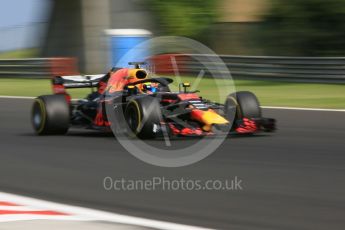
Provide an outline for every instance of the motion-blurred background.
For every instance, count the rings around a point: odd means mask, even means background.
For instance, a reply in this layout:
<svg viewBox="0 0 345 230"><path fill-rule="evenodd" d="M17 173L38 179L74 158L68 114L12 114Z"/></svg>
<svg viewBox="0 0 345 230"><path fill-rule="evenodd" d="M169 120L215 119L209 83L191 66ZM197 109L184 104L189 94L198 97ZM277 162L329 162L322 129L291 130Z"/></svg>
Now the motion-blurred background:
<svg viewBox="0 0 345 230"><path fill-rule="evenodd" d="M0 72L1 78L10 76L21 77L28 74L29 66L33 64L37 71L30 70L33 75L45 74L38 70L44 60L33 62L24 61L24 58L72 57L77 59L76 72L87 73L104 73L114 64L114 55L120 54L120 48L114 51L110 37L114 34L106 32L112 29L139 29L139 34L151 37L168 35L189 37L203 43L219 54L236 79L250 78L261 82L236 82L241 90L241 83L258 94L265 105L282 105L293 106L343 108L343 88L329 83L344 83L345 51L344 47L345 23L345 2L341 0L289 0L214 0L210 1L198 0L76 0L72 1L66 0L2 0L0 11ZM285 95L293 93L301 102L292 102L291 98L276 94L286 87ZM8 86L3 81L0 95L7 95ZM290 81L285 84L277 83L277 80ZM17 62L5 60L10 58L17 58ZM316 82L324 84L308 84L312 82ZM304 85L296 82L309 83ZM278 98L274 102L271 98Z"/></svg>
<svg viewBox="0 0 345 230"><path fill-rule="evenodd" d="M344 154L345 108L345 0L0 0L0 207L2 191L58 202L147 218L221 229L344 229L345 203L345 158ZM250 91L256 94L262 106L263 115L277 119L277 133L271 134L229 138L210 157L188 167L172 168L153 167L135 158L111 136L88 130L73 129L65 136L35 136L30 123L31 98L52 93L51 86L52 72L72 72L85 74L105 73L124 50L131 49L131 45L116 49L116 36L130 32L138 40L144 38L169 35L189 37L205 44L216 52L231 71L237 91ZM211 179L228 179L237 176L244 181L244 191L106 191L103 186L103 179L108 176L119 179L151 179L158 176L173 180L184 178L205 181ZM193 83L201 67L191 60L184 62L179 53L174 56L186 69L184 79ZM203 98L212 99L217 92L213 79L206 76L197 88ZM74 89L70 92L74 98L83 98L90 93L90 89ZM12 222L25 229L35 229L26 222ZM47 221L51 230L60 226ZM174 143L191 143L182 139ZM0 229L7 229L3 222ZM84 230L92 223L87 222ZM225 95L231 93L224 90Z"/></svg>
<svg viewBox="0 0 345 230"><path fill-rule="evenodd" d="M74 1L62 0L57 1L51 0L4 0L1 2L0 27L1 34L0 47L2 57L31 56L77 56L87 61L88 54L97 59L97 51L104 51L105 47L101 47L104 29L117 28L141 28L152 31L154 35L167 35L186 36L203 42L220 54L247 55L302 56L340 56L345 54L344 44L345 28L345 2L341 0L302 0L214 0L210 1L194 0L189 1L179 0L101 0L97 1L89 0L78 0Z"/></svg>

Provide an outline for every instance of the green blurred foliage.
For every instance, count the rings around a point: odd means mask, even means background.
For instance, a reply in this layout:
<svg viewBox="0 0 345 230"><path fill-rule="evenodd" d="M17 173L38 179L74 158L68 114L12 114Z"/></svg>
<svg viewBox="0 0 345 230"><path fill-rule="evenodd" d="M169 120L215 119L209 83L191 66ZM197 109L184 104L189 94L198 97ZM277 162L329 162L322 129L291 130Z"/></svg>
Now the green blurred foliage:
<svg viewBox="0 0 345 230"><path fill-rule="evenodd" d="M27 48L29 49L24 49L16 50L12 51L0 52L0 59L4 59L19 58L30 58L37 57L39 53L39 50L36 48Z"/></svg>
<svg viewBox="0 0 345 230"><path fill-rule="evenodd" d="M345 55L345 0L339 0L272 0L272 5L271 10L267 15L261 31L263 36L261 42L266 48L267 55L294 55L317 56L331 56Z"/></svg>
<svg viewBox="0 0 345 230"><path fill-rule="evenodd" d="M156 15L157 22L163 35L185 36L187 37L198 38L203 37L205 33L209 27L216 19L217 14L216 10L217 4L219 0L153 0L149 0L150 9L153 10L155 17Z"/></svg>

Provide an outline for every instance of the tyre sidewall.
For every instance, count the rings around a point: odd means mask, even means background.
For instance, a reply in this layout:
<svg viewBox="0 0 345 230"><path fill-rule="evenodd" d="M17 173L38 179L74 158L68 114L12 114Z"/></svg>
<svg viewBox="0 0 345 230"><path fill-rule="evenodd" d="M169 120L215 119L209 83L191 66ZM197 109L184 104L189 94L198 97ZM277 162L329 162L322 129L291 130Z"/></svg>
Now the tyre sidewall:
<svg viewBox="0 0 345 230"><path fill-rule="evenodd" d="M125 115L126 117L128 115L129 111L135 108L139 121L135 130L131 129L138 138L144 139L153 138L157 136L158 132L161 128L160 126L161 122L161 114L159 100L153 97L147 96L146 97L142 97L131 100L128 104L126 108Z"/></svg>
<svg viewBox="0 0 345 230"><path fill-rule="evenodd" d="M35 130L37 134L42 135L53 135L64 134L68 131L70 123L70 109L68 104L64 95L45 95L39 97L35 99L32 110L32 123ZM36 113L41 113L41 122L38 124L34 121Z"/></svg>

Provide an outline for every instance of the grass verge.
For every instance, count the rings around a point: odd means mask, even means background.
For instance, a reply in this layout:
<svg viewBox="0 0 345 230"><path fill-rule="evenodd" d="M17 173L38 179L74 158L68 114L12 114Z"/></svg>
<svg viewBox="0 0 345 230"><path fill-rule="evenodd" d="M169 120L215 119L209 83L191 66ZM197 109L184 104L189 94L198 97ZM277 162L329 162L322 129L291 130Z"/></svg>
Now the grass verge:
<svg viewBox="0 0 345 230"><path fill-rule="evenodd" d="M252 91L257 95L262 105L271 106L307 107L313 108L324 108L345 109L345 85L337 84L300 83L299 83L264 81L244 80L235 80L235 87L236 91ZM36 96L46 94L51 94L51 86L49 80L39 79L8 79L0 79L0 95L17 96ZM200 94L204 97L213 100L218 100L218 91L214 79L209 79L205 78L200 81L200 85L196 88L201 91ZM74 98L82 98L90 92L90 89L73 89L69 91ZM193 84L195 78L189 77L182 77L182 81L187 81ZM219 84L232 86L232 81L223 81ZM220 91L224 98L229 92ZM172 88L175 90L178 89L176 83Z"/></svg>
<svg viewBox="0 0 345 230"><path fill-rule="evenodd" d="M36 48L29 48L27 49L23 49L10 51L4 52L0 52L0 59L4 59L21 58L29 58L36 57L38 54L38 49Z"/></svg>

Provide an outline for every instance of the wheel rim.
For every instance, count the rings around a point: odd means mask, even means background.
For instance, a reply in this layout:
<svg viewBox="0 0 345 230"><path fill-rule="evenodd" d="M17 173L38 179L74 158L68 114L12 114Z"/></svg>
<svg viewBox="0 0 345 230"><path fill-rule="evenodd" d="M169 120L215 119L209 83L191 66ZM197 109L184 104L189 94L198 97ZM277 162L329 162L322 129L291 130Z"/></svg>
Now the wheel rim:
<svg viewBox="0 0 345 230"><path fill-rule="evenodd" d="M39 127L41 123L42 117L41 119L41 114L39 113L35 113L34 116L33 120L35 127Z"/></svg>
<svg viewBox="0 0 345 230"><path fill-rule="evenodd" d="M127 121L127 123L131 131L136 132L138 128L138 123L139 123L137 111L134 107L130 106L132 107L128 108L126 115Z"/></svg>
<svg viewBox="0 0 345 230"><path fill-rule="evenodd" d="M40 108L40 105L37 103L35 103L35 105L33 113L33 120L32 118L33 124L34 126L37 131L41 126L42 124L42 112Z"/></svg>

